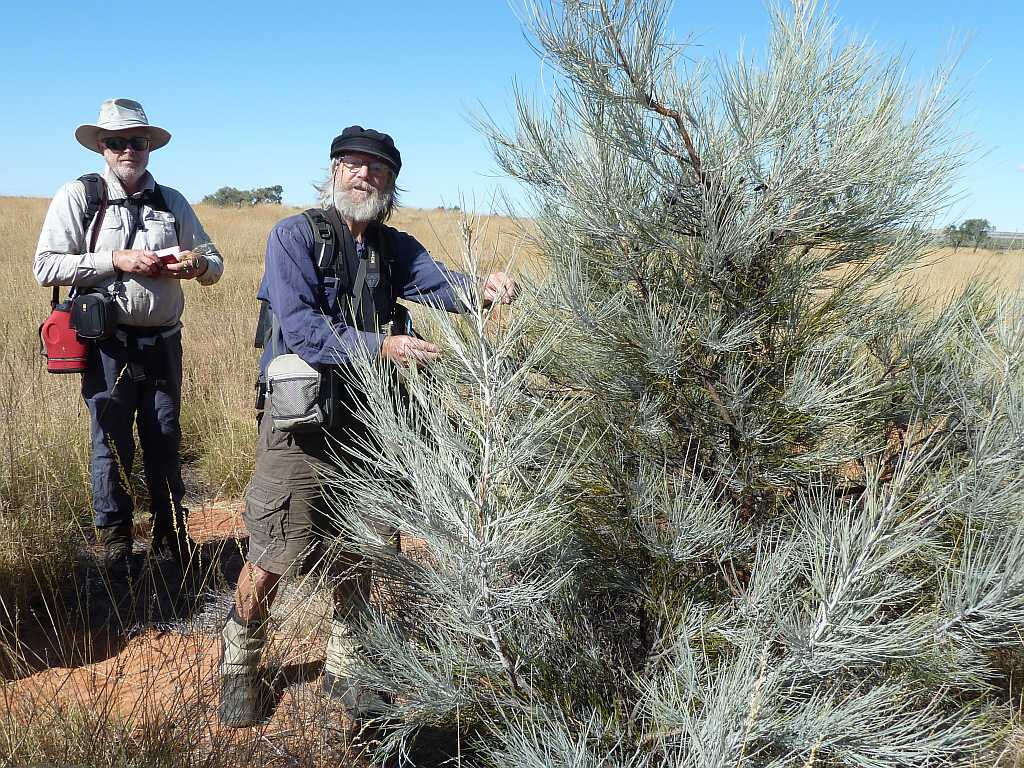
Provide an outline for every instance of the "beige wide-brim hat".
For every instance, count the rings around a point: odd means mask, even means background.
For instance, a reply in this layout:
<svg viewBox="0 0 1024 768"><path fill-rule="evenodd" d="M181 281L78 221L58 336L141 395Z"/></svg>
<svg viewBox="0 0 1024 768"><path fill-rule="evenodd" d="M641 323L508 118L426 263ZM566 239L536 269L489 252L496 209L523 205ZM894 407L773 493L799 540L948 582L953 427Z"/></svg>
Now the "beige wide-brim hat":
<svg viewBox="0 0 1024 768"><path fill-rule="evenodd" d="M162 128L150 124L141 104L131 99L108 99L101 104L97 124L82 124L75 130L75 137L84 147L98 153L103 153L96 142L101 131L117 131L131 129L143 129L151 140L150 151L166 146L172 135Z"/></svg>

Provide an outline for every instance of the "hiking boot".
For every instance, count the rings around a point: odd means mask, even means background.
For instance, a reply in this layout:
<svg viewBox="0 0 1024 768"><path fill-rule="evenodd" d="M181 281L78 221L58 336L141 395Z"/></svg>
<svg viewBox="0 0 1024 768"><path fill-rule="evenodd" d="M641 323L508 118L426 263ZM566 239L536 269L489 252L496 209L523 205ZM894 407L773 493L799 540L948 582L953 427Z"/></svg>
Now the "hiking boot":
<svg viewBox="0 0 1024 768"><path fill-rule="evenodd" d="M266 720L271 713L272 691L258 670L241 674L228 674L222 676L218 714L222 725L233 728L245 728L254 726Z"/></svg>
<svg viewBox="0 0 1024 768"><path fill-rule="evenodd" d="M188 510L182 507L172 520L154 516L151 546L151 552L158 554L168 553L177 563L186 565L198 558L199 552L198 545L189 537L187 525Z"/></svg>
<svg viewBox="0 0 1024 768"><path fill-rule="evenodd" d="M167 554L175 561L183 566L197 563L201 552L198 546L187 533L179 529L162 537L159 543L154 543L153 551L158 554Z"/></svg>
<svg viewBox="0 0 1024 768"><path fill-rule="evenodd" d="M103 564L111 573L119 575L127 575L129 570L133 544L131 523L124 523L116 525L96 528L97 540L101 547Z"/></svg>
<svg viewBox="0 0 1024 768"><path fill-rule="evenodd" d="M322 690L324 694L340 705L351 719L357 721L367 720L382 715L386 710L386 703L383 697L377 693L363 687L347 676L335 674L325 669L322 679Z"/></svg>
<svg viewBox="0 0 1024 768"><path fill-rule="evenodd" d="M259 662L266 640L266 620L247 622L241 621L234 606L222 630L222 653L220 667L221 680L220 703L218 712L221 722L228 727L237 728L251 727L266 719L269 714L272 702L272 692L258 669Z"/></svg>
<svg viewBox="0 0 1024 768"><path fill-rule="evenodd" d="M356 721L367 720L383 714L387 706L385 699L379 694L364 687L355 681L352 675L362 648L353 634L349 623L352 619L351 611L347 612L336 605L328 639L322 683L322 689L324 694L341 705L350 718Z"/></svg>

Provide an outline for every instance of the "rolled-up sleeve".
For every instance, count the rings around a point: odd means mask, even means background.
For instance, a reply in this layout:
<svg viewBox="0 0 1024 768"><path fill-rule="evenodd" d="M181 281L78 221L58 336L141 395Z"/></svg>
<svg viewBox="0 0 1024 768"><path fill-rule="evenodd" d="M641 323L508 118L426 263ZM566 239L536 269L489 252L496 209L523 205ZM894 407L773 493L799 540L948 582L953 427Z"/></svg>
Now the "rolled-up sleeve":
<svg viewBox="0 0 1024 768"><path fill-rule="evenodd" d="M65 285L92 286L114 275L113 250L100 250L96 252L87 252L86 232L82 220L87 205L84 186L81 182L75 181L63 185L52 199L45 218L33 262L33 274L42 286Z"/></svg>
<svg viewBox="0 0 1024 768"><path fill-rule="evenodd" d="M224 264L223 257L204 229L198 217L186 199L176 191L172 200L167 200L171 211L179 225L179 246L184 250L190 250L200 245L206 245L210 246L205 252L208 266L205 272L195 280L203 285L211 285L215 283L222 277L224 270Z"/></svg>
<svg viewBox="0 0 1024 768"><path fill-rule="evenodd" d="M277 316L284 342L288 349L312 365L327 365L343 363L356 349L363 349L377 355L384 337L377 333L361 331L349 325L342 319L333 319L322 311L319 293L319 281L311 255L312 243L301 239L295 227L278 224L270 234L267 245L265 286L272 309Z"/></svg>

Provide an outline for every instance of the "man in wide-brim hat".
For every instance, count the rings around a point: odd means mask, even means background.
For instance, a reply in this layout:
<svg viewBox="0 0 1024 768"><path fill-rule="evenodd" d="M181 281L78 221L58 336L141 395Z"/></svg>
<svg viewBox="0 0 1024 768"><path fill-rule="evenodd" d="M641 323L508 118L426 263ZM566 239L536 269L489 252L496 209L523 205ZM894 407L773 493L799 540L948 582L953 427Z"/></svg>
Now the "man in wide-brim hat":
<svg viewBox="0 0 1024 768"><path fill-rule="evenodd" d="M149 124L145 113L140 103L127 99L108 99L101 104L99 117L96 124L82 124L75 130L75 137L83 146L92 151L102 153L102 148L99 143L100 139L108 135L115 135L120 132L126 133L141 133L150 139L149 151L161 148L169 143L171 134L163 128Z"/></svg>
<svg viewBox="0 0 1024 768"><path fill-rule="evenodd" d="M116 329L111 337L92 342L81 388L91 418L91 473L94 520L107 565L115 576L128 574L132 560L133 498L127 486L135 450L133 423L137 424L153 520L153 546L183 560L193 555L187 532L179 454L182 366L181 317L185 302L180 280L194 279L205 286L217 282L223 271L223 261L188 202L177 190L157 184L147 168L151 152L169 143L169 132L150 123L141 104L128 98L103 101L96 123L79 125L74 136L85 148L103 155L105 166L102 173L83 176L62 186L51 201L38 243L32 271L43 286L70 286L73 293L97 292L116 319ZM178 247L179 253L159 256L157 251Z"/></svg>

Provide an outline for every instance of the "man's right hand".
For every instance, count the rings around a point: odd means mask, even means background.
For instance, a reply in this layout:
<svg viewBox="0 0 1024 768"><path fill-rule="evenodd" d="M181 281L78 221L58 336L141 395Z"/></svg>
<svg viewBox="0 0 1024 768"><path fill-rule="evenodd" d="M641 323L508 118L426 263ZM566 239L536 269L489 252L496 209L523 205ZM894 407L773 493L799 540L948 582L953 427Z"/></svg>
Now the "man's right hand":
<svg viewBox="0 0 1024 768"><path fill-rule="evenodd" d="M152 277L159 275L162 269L162 264L154 251L146 250L115 250L112 259L114 267L124 273L131 273L145 275Z"/></svg>
<svg viewBox="0 0 1024 768"><path fill-rule="evenodd" d="M440 351L437 346L429 342L407 335L387 336L380 347L380 355L404 367L413 362L422 363L428 363L437 360L440 356Z"/></svg>

